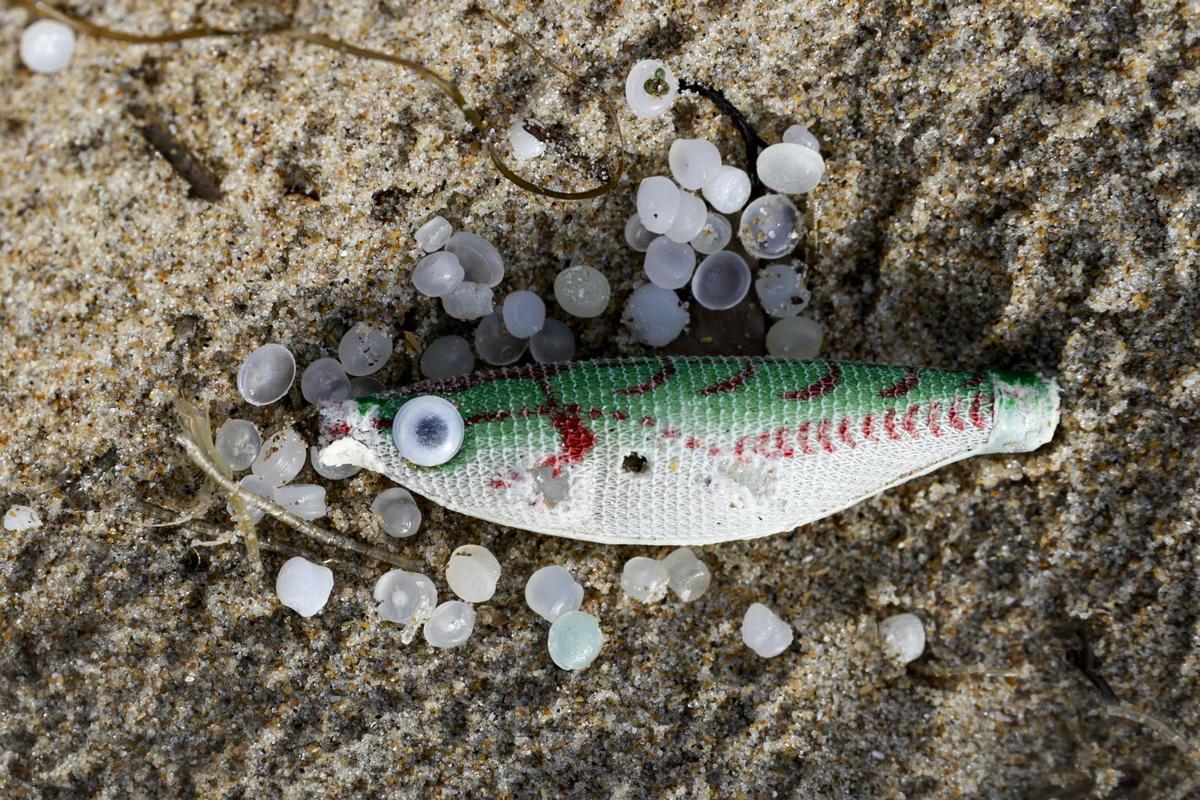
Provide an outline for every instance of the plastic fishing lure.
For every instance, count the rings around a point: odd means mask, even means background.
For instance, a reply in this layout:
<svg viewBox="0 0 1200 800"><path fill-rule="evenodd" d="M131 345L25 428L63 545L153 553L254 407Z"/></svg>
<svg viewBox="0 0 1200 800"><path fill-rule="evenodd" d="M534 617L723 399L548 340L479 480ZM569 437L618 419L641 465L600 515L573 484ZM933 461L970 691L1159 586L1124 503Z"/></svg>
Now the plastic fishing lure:
<svg viewBox="0 0 1200 800"><path fill-rule="evenodd" d="M938 467L976 454L1028 452L1051 440L1060 415L1056 383L1030 374L948 371L827 361L792 361L763 358L641 357L507 368L443 380L427 380L394 392L324 405L321 411L325 464L354 464L377 472L451 510L512 527L588 541L660 545L705 544L782 532L821 518ZM424 468L401 456L396 441L410 435L437 445L445 427L436 413L411 432L394 423L399 408L415 397L431 397L450 413L446 425L461 425L461 445L447 462Z"/></svg>

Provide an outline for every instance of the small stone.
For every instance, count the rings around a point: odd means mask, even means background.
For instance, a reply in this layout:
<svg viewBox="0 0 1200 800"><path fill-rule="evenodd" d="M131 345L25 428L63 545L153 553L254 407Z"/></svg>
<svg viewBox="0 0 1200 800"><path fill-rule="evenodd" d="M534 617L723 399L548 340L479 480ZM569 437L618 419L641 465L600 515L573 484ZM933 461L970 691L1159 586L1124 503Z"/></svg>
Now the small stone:
<svg viewBox="0 0 1200 800"><path fill-rule="evenodd" d="M309 456L310 462L315 472L322 477L331 480L340 480L352 477L362 469L358 466L350 465L325 466L320 459L321 448L315 445L309 447Z"/></svg>
<svg viewBox="0 0 1200 800"><path fill-rule="evenodd" d="M502 366L514 363L525 353L529 340L512 336L505 328L501 312L494 312L481 320L475 329L474 338L475 349L481 359L491 365Z"/></svg>
<svg viewBox="0 0 1200 800"><path fill-rule="evenodd" d="M377 580L373 592L377 612L384 620L404 625L427 621L437 606L437 591L432 581L424 575L396 569L385 573Z"/></svg>
<svg viewBox="0 0 1200 800"><path fill-rule="evenodd" d="M703 188L704 197L716 211L726 214L737 212L747 203L751 189L751 183L746 171L736 167L725 165L720 168L715 176Z"/></svg>
<svg viewBox="0 0 1200 800"><path fill-rule="evenodd" d="M634 213L628 218L624 228L624 236L627 244L634 250L638 252L644 252L657 235L647 230L642 224L638 214Z"/></svg>
<svg viewBox="0 0 1200 800"><path fill-rule="evenodd" d="M673 241L686 244L699 234L707 221L708 209L703 199L689 192L680 192L680 206L672 225L665 235L669 239Z"/></svg>
<svg viewBox="0 0 1200 800"><path fill-rule="evenodd" d="M806 317L793 317L779 320L771 326L766 335L766 346L769 354L776 357L801 360L816 358L820 351L823 337L822 327L816 322Z"/></svg>
<svg viewBox="0 0 1200 800"><path fill-rule="evenodd" d="M687 285L691 278L695 268L695 252L690 246L676 242L665 236L660 236L653 241L647 250L644 260L644 269L648 277L653 284L662 288L674 290Z"/></svg>
<svg viewBox="0 0 1200 800"><path fill-rule="evenodd" d="M634 290L625 308L623 320L638 341L654 347L661 347L676 339L687 325L689 317L675 292L649 283Z"/></svg>
<svg viewBox="0 0 1200 800"><path fill-rule="evenodd" d="M500 563L490 551L480 545L465 545L457 548L451 555L446 572L447 583L452 591L465 601L473 603L480 603L488 600L494 595L501 572Z"/></svg>
<svg viewBox="0 0 1200 800"><path fill-rule="evenodd" d="M569 327L557 319L547 318L544 323L542 329L535 334L529 341L530 352L535 361L542 364L570 361L574 354L575 348L575 336Z"/></svg>
<svg viewBox="0 0 1200 800"><path fill-rule="evenodd" d="M459 231L451 236L445 244L445 251L456 255L465 272L465 281L479 284L489 287L495 287L502 279L505 272L502 257L493 244L480 235L470 232Z"/></svg>
<svg viewBox="0 0 1200 800"><path fill-rule="evenodd" d="M685 139L681 138L674 141L669 150L668 162L673 176L680 186L685 189L694 190L701 189L716 176L722 165L720 152L715 145L704 139Z"/></svg>
<svg viewBox="0 0 1200 800"><path fill-rule="evenodd" d="M608 281L602 273L591 267L583 265L576 265L561 271L556 277L554 284L555 298L562 309L570 315L582 318L593 318L604 312L610 301L610 289Z"/></svg>
<svg viewBox="0 0 1200 800"><path fill-rule="evenodd" d="M625 86L625 98L632 112L639 118L654 118L666 112L673 104L677 96L678 84L674 76L662 61L654 59L644 59L635 63L628 74Z"/></svg>
<svg viewBox="0 0 1200 800"><path fill-rule="evenodd" d="M562 669L575 671L584 669L595 660L602 648L604 637L596 617L579 611L570 611L563 614L552 623L548 637L548 648L552 661Z"/></svg>
<svg viewBox="0 0 1200 800"><path fill-rule="evenodd" d="M432 646L442 648L452 648L465 643L473 631L477 614L469 604L459 601L447 601L437 606L424 626L424 639Z"/></svg>
<svg viewBox="0 0 1200 800"><path fill-rule="evenodd" d="M378 380L372 377L366 376L357 376L350 379L350 399L365 397L377 394L384 390L383 384Z"/></svg>
<svg viewBox="0 0 1200 800"><path fill-rule="evenodd" d="M255 425L247 420L229 419L218 428L215 437L215 447L233 471L248 469L254 462L262 443L261 435Z"/></svg>
<svg viewBox="0 0 1200 800"><path fill-rule="evenodd" d="M721 251L706 257L696 269L691 282L692 296L702 307L715 310L722 310L734 307L744 299L751 285L751 274L748 266L742 257L730 251Z"/></svg>
<svg viewBox="0 0 1200 800"><path fill-rule="evenodd" d="M438 337L428 345L422 354L420 362L420 371L424 377L438 379L469 374L474 368L475 361L474 356L466 339L456 335Z"/></svg>
<svg viewBox="0 0 1200 800"><path fill-rule="evenodd" d="M706 217L706 222L699 232L690 242L693 249L703 254L710 254L723 250L732 238L732 226L726 217L720 214L709 212Z"/></svg>
<svg viewBox="0 0 1200 800"><path fill-rule="evenodd" d="M680 208L680 190L671 179L661 176L652 176L642 180L639 185L636 202L637 210L641 223L648 231L658 234L664 234L670 229Z"/></svg>
<svg viewBox="0 0 1200 800"><path fill-rule="evenodd" d="M334 584L332 571L327 567L311 562L301 557L293 557L284 563L277 576L276 591L278 598L283 605L292 609L304 617L312 617L326 605Z"/></svg>
<svg viewBox="0 0 1200 800"><path fill-rule="evenodd" d="M518 121L508 128L507 135L515 158L520 164L544 155L546 148L546 143L525 129L523 121Z"/></svg>
<svg viewBox="0 0 1200 800"><path fill-rule="evenodd" d="M742 640L746 645L760 656L766 658L774 657L785 651L793 641L793 629L768 607L760 603L753 603L746 612L741 629Z"/></svg>
<svg viewBox="0 0 1200 800"><path fill-rule="evenodd" d="M392 487L379 493L372 502L371 509L378 519L379 525L387 535L398 538L407 538L417 533L422 522L422 513L411 493L402 487Z"/></svg>
<svg viewBox="0 0 1200 800"><path fill-rule="evenodd" d="M39 19L30 25L22 32L19 45L19 53L22 63L32 71L42 73L52 73L61 70L71 61L76 45L75 32L67 25L59 21L47 19Z"/></svg>
<svg viewBox="0 0 1200 800"><path fill-rule="evenodd" d="M26 505L17 505L9 508L4 515L3 526L6 531L20 532L39 528L42 523L35 509Z"/></svg>
<svg viewBox="0 0 1200 800"><path fill-rule="evenodd" d="M771 316L780 318L795 317L809 305L811 294L805 285L804 278L794 263L774 263L763 268L755 281L756 292L765 312Z"/></svg>
<svg viewBox="0 0 1200 800"><path fill-rule="evenodd" d="M663 599L667 592L670 576L667 569L660 561L646 557L634 557L627 561L623 568L620 584L626 594L645 603L656 603Z"/></svg>
<svg viewBox="0 0 1200 800"><path fill-rule="evenodd" d="M683 602L689 602L698 598L706 592L711 582L711 572L694 554L689 548L677 548L661 561L669 574L669 586Z"/></svg>
<svg viewBox="0 0 1200 800"><path fill-rule="evenodd" d="M259 476L251 474L243 477L237 484L239 488L249 493L268 499L272 499L275 488L270 482ZM245 502L246 515L251 523L256 524L266 515L264 510ZM227 503L227 510L231 519L237 524L238 516L235 512L232 503Z"/></svg>
<svg viewBox="0 0 1200 800"><path fill-rule="evenodd" d="M782 142L801 145L820 152L820 143L816 136L810 132L806 126L797 124L791 126L786 129L782 137Z"/></svg>
<svg viewBox="0 0 1200 800"><path fill-rule="evenodd" d="M519 290L511 293L505 298L502 308L504 326L511 335L520 339L527 339L541 330L546 316L545 303L536 293L526 290Z"/></svg>
<svg viewBox="0 0 1200 800"><path fill-rule="evenodd" d="M325 498L326 491L322 486L310 484L292 484L276 488L273 493L273 499L283 508L296 516L306 520L314 520L324 517L327 513Z"/></svg>
<svg viewBox="0 0 1200 800"><path fill-rule="evenodd" d="M242 397L252 405L261 406L274 402L286 395L294 380L296 371L295 359L289 351L281 345L272 343L261 346L249 355L240 367L237 376L237 387Z"/></svg>
<svg viewBox="0 0 1200 800"><path fill-rule="evenodd" d="M465 271L457 255L444 251L437 251L424 256L413 269L412 276L414 287L421 294L431 297L443 297L448 295L464 282Z"/></svg>
<svg viewBox="0 0 1200 800"><path fill-rule="evenodd" d="M349 329L339 342L338 359L348 375L355 376L363 376L372 374L380 370L391 357L393 350L393 341L391 336L385 331L360 322Z"/></svg>
<svg viewBox="0 0 1200 800"><path fill-rule="evenodd" d="M791 200L780 194L766 194L750 202L742 212L739 230L739 238L748 254L759 259L780 259L792 252L801 240L801 218L798 210Z"/></svg>
<svg viewBox="0 0 1200 800"><path fill-rule="evenodd" d="M349 399L350 389L349 378L338 360L326 357L312 362L305 370L301 377L301 392L306 401L313 404Z"/></svg>
<svg viewBox="0 0 1200 800"><path fill-rule="evenodd" d="M263 479L272 487L277 487L285 484L295 478L303 467L307 454L306 444L295 431L289 428L272 435L264 442L251 466L253 474Z"/></svg>
<svg viewBox="0 0 1200 800"><path fill-rule="evenodd" d="M570 482L568 471L560 470L557 475L555 468L547 465L542 465L531 470L531 477L535 488L540 494L550 508L566 499L569 493Z"/></svg>
<svg viewBox="0 0 1200 800"><path fill-rule="evenodd" d="M756 164L757 174L764 185L778 192L789 194L803 194L809 192L820 182L825 170L823 159L817 150L798 144L783 142L766 147L759 155Z"/></svg>
<svg viewBox="0 0 1200 800"><path fill-rule="evenodd" d="M584 590L564 567L557 565L551 565L540 568L532 574L525 586L525 600L530 609L549 622L553 623L564 614L579 610L584 594Z"/></svg>
<svg viewBox="0 0 1200 800"><path fill-rule="evenodd" d="M468 281L464 281L441 298L444 311L453 318L463 320L474 320L492 313L494 309L492 288Z"/></svg>
<svg viewBox="0 0 1200 800"><path fill-rule="evenodd" d="M422 225L416 232L415 237L418 244L425 252L431 253L441 249L454 232L453 227L443 216L436 215Z"/></svg>
<svg viewBox="0 0 1200 800"><path fill-rule="evenodd" d="M909 613L902 613L887 618L879 624L879 631L883 639L884 648L893 656L905 664L914 661L924 653L926 638L922 622L916 615Z"/></svg>

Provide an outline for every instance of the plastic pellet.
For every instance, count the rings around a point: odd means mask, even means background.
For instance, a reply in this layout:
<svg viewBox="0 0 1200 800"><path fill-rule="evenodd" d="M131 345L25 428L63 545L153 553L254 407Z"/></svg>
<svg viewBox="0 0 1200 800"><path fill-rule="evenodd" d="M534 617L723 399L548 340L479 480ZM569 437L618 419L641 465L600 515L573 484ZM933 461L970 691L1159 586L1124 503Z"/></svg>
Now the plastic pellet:
<svg viewBox="0 0 1200 800"><path fill-rule="evenodd" d="M634 212L627 220L624 229L625 240L630 248L638 252L644 252L657 235L647 230L642 224L638 214Z"/></svg>
<svg viewBox="0 0 1200 800"><path fill-rule="evenodd" d="M422 225L416 232L415 237L418 244L426 253L431 253L441 249L454 232L453 227L443 216L436 215Z"/></svg>
<svg viewBox="0 0 1200 800"><path fill-rule="evenodd" d="M652 59L647 59L636 62L628 74L625 86L625 98L632 112L639 118L653 118L661 115L672 106L677 96L678 84L674 76L662 61Z"/></svg>
<svg viewBox="0 0 1200 800"><path fill-rule="evenodd" d="M748 254L760 259L772 259L781 258L792 252L801 240L802 219L795 205L787 197L777 194L767 194L750 202L742 212L739 228L739 238Z"/></svg>
<svg viewBox="0 0 1200 800"><path fill-rule="evenodd" d="M521 339L526 339L537 333L543 326L546 314L544 301L536 293L526 290L519 290L511 293L505 298L502 308L504 326L511 335Z"/></svg>
<svg viewBox="0 0 1200 800"><path fill-rule="evenodd" d="M422 522L422 513L411 493L402 487L393 487L380 492L372 502L371 509L378 519L379 525L387 535L398 538L407 538L417 533Z"/></svg>
<svg viewBox="0 0 1200 800"><path fill-rule="evenodd" d="M286 510L302 519L313 520L324 517L327 513L325 498L326 492L324 487L312 484L292 484L276 488L273 493L273 499Z"/></svg>
<svg viewBox="0 0 1200 800"><path fill-rule="evenodd" d="M564 567L557 565L551 565L540 568L531 575L525 586L525 600L530 609L549 622L553 623L564 614L579 610L584 594L584 590Z"/></svg>
<svg viewBox="0 0 1200 800"><path fill-rule="evenodd" d="M459 601L447 601L437 606L425 624L423 631L426 642L432 646L442 648L452 648L465 643L473 631L477 614L469 604Z"/></svg>
<svg viewBox="0 0 1200 800"><path fill-rule="evenodd" d="M309 456L310 462L315 472L322 477L331 480L341 480L357 475L362 468L352 465L325 466L320 459L321 448L315 445L309 447Z"/></svg>
<svg viewBox="0 0 1200 800"><path fill-rule="evenodd" d="M19 53L22 63L30 70L41 73L51 73L61 70L71 61L76 45L75 32L67 25L58 21L41 18L26 28L21 35L19 46Z"/></svg>
<svg viewBox="0 0 1200 800"><path fill-rule="evenodd" d="M307 454L307 448L304 442L296 432L290 428L278 432L267 438L264 442L251 466L252 473L266 481L272 487L278 487L294 479L303 467Z"/></svg>
<svg viewBox="0 0 1200 800"><path fill-rule="evenodd" d="M736 167L725 165L720 168L715 176L703 188L704 198L719 212L728 214L739 211L747 202L751 189L750 179L745 171Z"/></svg>
<svg viewBox="0 0 1200 800"><path fill-rule="evenodd" d="M242 490L268 499L273 499L274 488L268 480L256 475L252 474L243 477L237 484ZM257 524L265 515L265 511L246 503L245 509L247 517L251 523ZM227 508L230 518L237 522L238 518L231 503L228 503Z"/></svg>
<svg viewBox="0 0 1200 800"><path fill-rule="evenodd" d="M699 232L690 242L693 249L703 254L710 254L723 250L732 238L732 226L726 217L720 214L709 212L706 217L706 222Z"/></svg>
<svg viewBox="0 0 1200 800"><path fill-rule="evenodd" d="M803 194L812 190L820 182L825 170L824 161L819 152L809 147L788 142L783 142L767 147L760 153L756 162L756 168L760 179L764 185L778 192L789 194Z"/></svg>
<svg viewBox="0 0 1200 800"><path fill-rule="evenodd" d="M556 277L554 284L555 298L562 309L570 315L582 318L596 317L605 311L610 301L610 289L608 281L602 273L591 267L583 265L576 265L561 271Z"/></svg>
<svg viewBox="0 0 1200 800"><path fill-rule="evenodd" d="M686 189L693 190L701 189L714 178L722 165L720 153L716 146L704 139L681 139L674 140L669 150L668 162L672 175L679 185Z"/></svg>
<svg viewBox="0 0 1200 800"><path fill-rule="evenodd" d="M291 352L281 345L272 343L261 346L251 353L240 367L237 376L237 388L242 397L252 405L261 406L275 402L287 394L294 380L296 371L296 364Z"/></svg>
<svg viewBox="0 0 1200 800"><path fill-rule="evenodd" d="M457 548L451 555L446 572L447 583L452 591L465 601L473 603L480 603L488 600L494 595L501 572L500 563L490 551L480 545L464 545Z"/></svg>
<svg viewBox="0 0 1200 800"><path fill-rule="evenodd" d="M721 251L706 257L697 268L691 282L692 295L698 303L708 309L719 310L731 308L741 302L748 292L751 284L751 274L748 266L742 257L730 251Z"/></svg>
<svg viewBox="0 0 1200 800"><path fill-rule="evenodd" d="M349 398L350 391L349 378L338 360L329 357L316 360L307 367L301 377L301 393L306 401L313 404L329 401L344 400Z"/></svg>
<svg viewBox="0 0 1200 800"><path fill-rule="evenodd" d="M363 376L372 374L380 370L392 355L393 349L392 336L385 331L360 322L349 329L339 342L338 359L349 376Z"/></svg>
<svg viewBox="0 0 1200 800"><path fill-rule="evenodd" d="M652 176L642 180L639 185L636 201L637 213L642 224L648 231L658 234L666 233L671 227L680 208L680 190L670 179L662 176Z"/></svg>
<svg viewBox="0 0 1200 800"><path fill-rule="evenodd" d="M699 560L689 548L684 547L673 551L663 559L662 563L669 575L669 586L682 601L689 602L698 598L706 592L711 582L711 573L705 564Z"/></svg>
<svg viewBox="0 0 1200 800"><path fill-rule="evenodd" d="M457 255L444 251L437 251L424 256L413 269L412 278L414 286L419 293L431 297L444 297L453 291L463 283L465 271Z"/></svg>
<svg viewBox="0 0 1200 800"><path fill-rule="evenodd" d="M262 443L261 436L256 426L250 421L238 419L228 419L217 429L214 442L216 450L224 457L230 468L236 471L247 469L254 463Z"/></svg>
<svg viewBox="0 0 1200 800"><path fill-rule="evenodd" d="M6 512L3 519L3 526L6 531L18 532L35 529L41 526L41 521L35 509L26 505L17 505L9 508Z"/></svg>
<svg viewBox="0 0 1200 800"><path fill-rule="evenodd" d="M491 314L494 309L492 288L476 283L465 281L441 298L444 311L453 318L463 320L472 320Z"/></svg>
<svg viewBox="0 0 1200 800"><path fill-rule="evenodd" d="M384 390L383 384L378 380L372 377L366 376L351 377L350 384L350 398L356 398L368 396L376 394Z"/></svg>
<svg viewBox="0 0 1200 800"><path fill-rule="evenodd" d="M747 609L741 628L742 641L759 656L766 658L774 657L785 651L793 641L793 629L768 607L760 603L754 603Z"/></svg>
<svg viewBox="0 0 1200 800"><path fill-rule="evenodd" d="M546 148L546 143L525 129L523 121L518 121L508 128L507 135L515 158L520 164L544 155Z"/></svg>
<svg viewBox="0 0 1200 800"><path fill-rule="evenodd" d="M670 576L666 567L658 560L646 557L634 557L625 562L620 581L621 589L629 596L646 603L655 603L663 599L667 592Z"/></svg>
<svg viewBox="0 0 1200 800"><path fill-rule="evenodd" d="M575 347L575 338L573 333L567 325L556 319L548 318L539 332L533 335L529 341L530 352L535 361L542 364L570 361L574 355Z"/></svg>
<svg viewBox="0 0 1200 800"><path fill-rule="evenodd" d="M755 287L759 300L767 314L774 317L783 318L796 316L808 306L811 296L802 276L794 264L776 263L763 267L755 281Z"/></svg>
<svg viewBox="0 0 1200 800"><path fill-rule="evenodd" d="M634 291L625 308L623 320L638 341L654 347L664 346L679 336L689 321L689 317L675 292L650 284L645 284Z"/></svg>
<svg viewBox="0 0 1200 800"><path fill-rule="evenodd" d="M420 361L420 371L425 378L445 378L468 374L474 369L475 358L466 339L455 334L436 338L425 348Z"/></svg>
<svg viewBox="0 0 1200 800"><path fill-rule="evenodd" d="M681 243L688 243L702 230L707 220L708 208L703 199L689 192L680 192L680 206L672 225L665 235L673 241Z"/></svg>
<svg viewBox="0 0 1200 800"><path fill-rule="evenodd" d="M494 287L502 280L505 271L501 255L491 242L479 235L471 232L460 231L450 236L445 245L445 251L457 256L465 272L465 281L481 284L488 287Z"/></svg>
<svg viewBox="0 0 1200 800"><path fill-rule="evenodd" d="M878 625L885 649L904 664L914 661L923 654L927 642L922 621L912 613L902 613L885 619Z"/></svg>
<svg viewBox="0 0 1200 800"><path fill-rule="evenodd" d="M512 364L521 358L528 346L528 340L513 336L505 328L501 312L494 312L481 320L474 331L474 341L475 349L481 359L491 365L500 366Z"/></svg>
<svg viewBox="0 0 1200 800"><path fill-rule="evenodd" d="M407 572L396 568L385 573L377 580L373 592L377 612L384 620L404 625L423 622L429 618L437 605L437 591L432 581L423 574Z"/></svg>
<svg viewBox="0 0 1200 800"><path fill-rule="evenodd" d="M281 603L304 617L311 617L317 613L326 605L334 584L332 571L327 567L313 563L301 557L293 557L284 563L277 576L276 585L276 593Z"/></svg>
<svg viewBox="0 0 1200 800"><path fill-rule="evenodd" d="M816 136L810 132L806 126L797 124L787 128L781 138L783 142L801 145L820 152L820 143Z"/></svg>
<svg viewBox="0 0 1200 800"><path fill-rule="evenodd" d="M531 477L535 490L540 493L547 506L551 507L563 501L569 496L570 486L569 472L559 471L557 475L555 468L548 465L542 465L531 470Z"/></svg>
<svg viewBox="0 0 1200 800"><path fill-rule="evenodd" d="M600 653L604 640L597 617L578 611L570 611L562 615L552 623L548 637L548 651L555 664L565 670L582 670L591 664Z"/></svg>
<svg viewBox="0 0 1200 800"><path fill-rule="evenodd" d="M688 284L694 271L696 263L695 251L688 245L674 241L665 236L660 236L651 243L644 258L644 269L647 276L654 285L671 290L678 289Z"/></svg>
<svg viewBox="0 0 1200 800"><path fill-rule="evenodd" d="M793 317L779 320L771 326L766 335L766 347L769 354L776 357L794 359L813 359L819 354L824 332L819 324L807 317Z"/></svg>

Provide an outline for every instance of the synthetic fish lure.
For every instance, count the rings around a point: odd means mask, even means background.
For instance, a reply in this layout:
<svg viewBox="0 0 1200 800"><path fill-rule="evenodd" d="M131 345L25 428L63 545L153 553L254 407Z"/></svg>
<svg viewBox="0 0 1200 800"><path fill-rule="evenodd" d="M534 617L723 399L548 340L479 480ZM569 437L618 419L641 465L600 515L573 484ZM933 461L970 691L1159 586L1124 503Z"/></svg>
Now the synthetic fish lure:
<svg viewBox="0 0 1200 800"><path fill-rule="evenodd" d="M1031 374L958 372L828 361L793 361L765 358L640 357L507 368L448 379L423 381L397 391L322 406L323 462L330 465L354 464L377 472L453 511L530 531L606 543L701 544L769 535L819 519L914 477L974 454L1028 452L1051 440L1059 415L1057 385Z"/></svg>

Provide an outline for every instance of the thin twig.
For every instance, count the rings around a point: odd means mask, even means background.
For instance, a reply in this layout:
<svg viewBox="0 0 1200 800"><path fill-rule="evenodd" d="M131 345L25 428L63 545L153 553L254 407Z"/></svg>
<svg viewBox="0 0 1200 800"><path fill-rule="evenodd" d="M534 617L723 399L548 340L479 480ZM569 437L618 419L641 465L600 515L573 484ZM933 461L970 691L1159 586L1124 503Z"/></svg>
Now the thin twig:
<svg viewBox="0 0 1200 800"><path fill-rule="evenodd" d="M723 115L729 118L743 139L746 155L746 171L751 181L751 197L757 196L763 187L757 173L756 163L759 150L766 148L768 144L755 130L746 117L721 91L698 82L680 78L678 84L679 92L687 91L695 93L707 99L714 104Z"/></svg>

